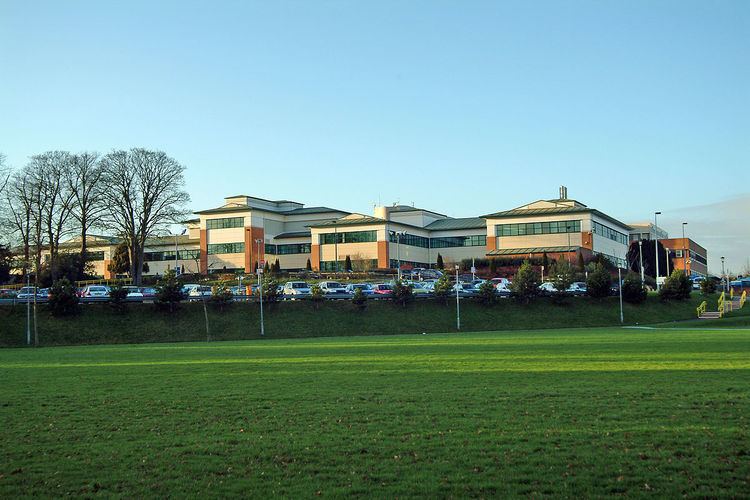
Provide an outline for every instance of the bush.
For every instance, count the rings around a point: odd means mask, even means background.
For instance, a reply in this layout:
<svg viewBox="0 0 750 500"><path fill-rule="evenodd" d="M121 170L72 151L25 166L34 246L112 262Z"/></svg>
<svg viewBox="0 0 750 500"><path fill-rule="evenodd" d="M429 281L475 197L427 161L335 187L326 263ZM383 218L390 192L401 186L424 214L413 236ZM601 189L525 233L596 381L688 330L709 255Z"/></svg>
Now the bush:
<svg viewBox="0 0 750 500"><path fill-rule="evenodd" d="M316 310L319 306L325 299L324 294L322 290L319 285L316 284L311 287L311 300L315 306Z"/></svg>
<svg viewBox="0 0 750 500"><path fill-rule="evenodd" d="M633 273L629 273L622 282L622 295L624 301L633 304L639 304L644 302L647 297L647 292L638 274Z"/></svg>
<svg viewBox="0 0 750 500"><path fill-rule="evenodd" d="M273 303L278 302L279 298L278 281L272 278L268 278L263 280L262 284L263 290L263 298L264 302Z"/></svg>
<svg viewBox="0 0 750 500"><path fill-rule="evenodd" d="M59 317L72 315L78 313L78 308L79 298L76 292L76 288L68 279L64 278L56 281L50 289L50 292L48 304L53 316Z"/></svg>
<svg viewBox="0 0 750 500"><path fill-rule="evenodd" d="M701 289L701 293L704 295L710 295L716 292L717 288L716 282L708 277L701 281L700 285Z"/></svg>
<svg viewBox="0 0 750 500"><path fill-rule="evenodd" d="M659 292L660 299L664 301L673 300L684 300L689 298L692 290L692 281L687 277L683 271L679 270L674 270L670 276L666 280Z"/></svg>
<svg viewBox="0 0 750 500"><path fill-rule="evenodd" d="M600 263L596 263L593 270L589 273L586 281L587 287L587 294L592 297L597 298L609 297L612 281L610 273Z"/></svg>
<svg viewBox="0 0 750 500"><path fill-rule="evenodd" d="M109 301L114 310L121 313L127 311L127 306L126 302L128 291L120 285L117 285L111 288L109 297Z"/></svg>
<svg viewBox="0 0 750 500"><path fill-rule="evenodd" d="M234 301L234 297L232 293L227 287L221 286L216 291L208 300L208 303L213 307L221 311L223 311L227 308L233 305Z"/></svg>
<svg viewBox="0 0 750 500"><path fill-rule="evenodd" d="M184 300L186 297L182 290L182 286L175 276L175 271L171 269L166 271L163 277L157 284L157 293L155 303L157 308L174 312L178 307L180 302Z"/></svg>
<svg viewBox="0 0 750 500"><path fill-rule="evenodd" d="M498 298L496 289L492 282L488 281L483 282L478 289L478 294L477 298L480 303L487 306L495 304Z"/></svg>
<svg viewBox="0 0 750 500"><path fill-rule="evenodd" d="M364 310L367 306L367 297L360 288L356 288L351 301L354 306L359 310Z"/></svg>
<svg viewBox="0 0 750 500"><path fill-rule="evenodd" d="M529 303L532 298L536 297L539 293L540 278L538 273L533 268L529 260L525 260L519 268L510 286L511 291L516 299L524 303Z"/></svg>
<svg viewBox="0 0 750 500"><path fill-rule="evenodd" d="M444 273L435 283L433 291L433 295L436 301L442 304L446 303L452 291L452 285L447 273Z"/></svg>
<svg viewBox="0 0 750 500"><path fill-rule="evenodd" d="M558 297L566 295L569 288L572 285L574 278L573 268L567 259L560 259L554 264L553 264L550 270L550 278L555 288Z"/></svg>
<svg viewBox="0 0 750 500"><path fill-rule="evenodd" d="M413 290L411 286L406 284L400 280L396 280L393 287L391 298L395 303L405 306L412 301L413 297Z"/></svg>

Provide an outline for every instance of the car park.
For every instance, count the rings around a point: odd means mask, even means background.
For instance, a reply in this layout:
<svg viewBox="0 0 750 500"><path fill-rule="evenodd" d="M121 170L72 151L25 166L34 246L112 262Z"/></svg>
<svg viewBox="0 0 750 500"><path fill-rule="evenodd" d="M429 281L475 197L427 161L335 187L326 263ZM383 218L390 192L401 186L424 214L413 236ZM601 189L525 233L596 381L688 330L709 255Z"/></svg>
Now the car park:
<svg viewBox="0 0 750 500"><path fill-rule="evenodd" d="M293 298L311 295L311 288L309 284L303 281L291 281L284 284L284 296L290 296Z"/></svg>
<svg viewBox="0 0 750 500"><path fill-rule="evenodd" d="M35 287L27 286L29 287L22 287L16 296L17 299L29 299L40 298L39 295L40 290Z"/></svg>
<svg viewBox="0 0 750 500"><path fill-rule="evenodd" d="M412 293L415 295L425 295L431 293L430 289L425 287L422 283L417 282L413 282L409 284L412 288Z"/></svg>
<svg viewBox="0 0 750 500"><path fill-rule="evenodd" d="M538 287L542 295L549 295L557 292L556 288L552 282L544 282Z"/></svg>
<svg viewBox="0 0 750 500"><path fill-rule="evenodd" d="M187 294L189 298L198 298L209 297L212 295L212 291L211 287L203 285L198 285L200 286L190 288Z"/></svg>
<svg viewBox="0 0 750 500"><path fill-rule="evenodd" d="M0 289L0 298L7 299L11 299L16 297L17 295L16 291L11 289Z"/></svg>
<svg viewBox="0 0 750 500"><path fill-rule="evenodd" d="M127 285L122 287L123 289L127 291L127 298L132 299L134 299L143 298L144 296L139 287L134 286L130 285Z"/></svg>
<svg viewBox="0 0 750 500"><path fill-rule="evenodd" d="M468 295L472 295L476 294L476 290L471 282L459 282L453 286L453 292L457 292L460 294Z"/></svg>
<svg viewBox="0 0 750 500"><path fill-rule="evenodd" d="M141 288L141 293L144 298L155 298L158 292L155 288L149 287L145 287Z"/></svg>
<svg viewBox="0 0 750 500"><path fill-rule="evenodd" d="M569 286L567 290L566 290L568 294L571 294L575 296L581 296L587 294L587 287L585 282L574 282Z"/></svg>
<svg viewBox="0 0 750 500"><path fill-rule="evenodd" d="M346 293L353 295L357 290L361 290L364 295L371 295L374 293L370 284L364 283L357 284L348 284L346 287Z"/></svg>
<svg viewBox="0 0 750 500"><path fill-rule="evenodd" d="M347 294L346 288L341 283L334 281L323 281L318 285L325 295L343 295Z"/></svg>

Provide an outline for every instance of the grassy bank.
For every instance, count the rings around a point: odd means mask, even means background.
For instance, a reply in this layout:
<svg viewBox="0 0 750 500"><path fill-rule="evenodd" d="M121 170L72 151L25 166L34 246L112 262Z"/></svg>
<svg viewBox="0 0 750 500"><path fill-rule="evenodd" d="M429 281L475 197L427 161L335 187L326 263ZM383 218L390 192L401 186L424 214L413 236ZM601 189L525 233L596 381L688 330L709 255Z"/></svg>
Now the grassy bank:
<svg viewBox="0 0 750 500"><path fill-rule="evenodd" d="M309 302L287 302L276 304L265 310L266 338L285 338L449 332L456 330L456 311L454 301L443 306L432 301L417 301L404 308L388 302L371 301L365 311L358 311L348 302L323 302L317 306ZM82 304L80 314L74 317L53 318L44 306L39 308L38 329L40 345L60 345L189 341L206 341L205 319L202 305L198 303L182 304L180 310L172 314L157 311L151 304L132 304L127 313L117 313L105 304ZM596 300L585 298L572 298L562 305L541 299L529 305L520 305L508 299L488 308L471 300L461 300L461 324L464 331L477 331L608 326L619 325L619 301L615 298ZM236 303L223 312L209 308L209 329L212 340L234 340L259 338L259 309L257 304ZM662 303L653 295L642 305L625 305L625 324L646 324L688 320L695 317L695 309L702 299L698 295L685 302ZM19 346L25 343L26 306L0 307L0 346Z"/></svg>
<svg viewBox="0 0 750 500"><path fill-rule="evenodd" d="M91 346L0 350L0 497L196 498L247 497L506 498L608 498L613 496L667 498L747 498L750 466L750 337L743 331L599 328L356 338L350 337L242 342Z"/></svg>

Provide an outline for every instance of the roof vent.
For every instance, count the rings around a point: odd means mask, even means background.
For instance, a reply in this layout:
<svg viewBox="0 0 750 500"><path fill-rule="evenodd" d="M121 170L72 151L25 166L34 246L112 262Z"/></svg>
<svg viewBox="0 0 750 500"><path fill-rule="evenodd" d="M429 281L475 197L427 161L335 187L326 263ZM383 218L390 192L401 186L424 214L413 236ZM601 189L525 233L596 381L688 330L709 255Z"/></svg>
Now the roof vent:
<svg viewBox="0 0 750 500"><path fill-rule="evenodd" d="M568 198L567 187L565 186L560 186L559 191L559 199L563 200L567 200Z"/></svg>

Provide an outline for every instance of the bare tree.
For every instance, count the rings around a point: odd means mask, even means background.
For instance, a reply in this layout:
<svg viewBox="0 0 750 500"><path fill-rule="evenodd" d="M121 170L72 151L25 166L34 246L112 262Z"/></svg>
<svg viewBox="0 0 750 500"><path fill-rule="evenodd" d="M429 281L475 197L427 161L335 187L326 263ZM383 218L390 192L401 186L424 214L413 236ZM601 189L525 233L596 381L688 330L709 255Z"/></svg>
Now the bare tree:
<svg viewBox="0 0 750 500"><path fill-rule="evenodd" d="M5 189L7 186L11 176L11 169L7 166L6 161L6 156L2 153L0 153L0 195L5 195Z"/></svg>
<svg viewBox="0 0 750 500"><path fill-rule="evenodd" d="M185 168L178 162L163 152L135 148L128 151L113 151L102 158L103 178L105 189L104 199L108 210L106 218L111 227L116 228L128 244L131 258L131 276L136 284L141 283L145 243L146 239L166 231L169 225L182 219L187 213L183 205L189 201L189 196L183 189Z"/></svg>
<svg viewBox="0 0 750 500"><path fill-rule="evenodd" d="M35 193L35 188L25 169L12 176L4 193L3 201L5 205L4 216L4 225L9 228L14 240L21 245L23 250L24 275L27 271L31 258L31 244L38 239L38 234L42 226L34 223L39 220L35 213L36 206L35 201L37 197Z"/></svg>
<svg viewBox="0 0 750 500"><path fill-rule="evenodd" d="M32 156L31 161L27 167L28 172L37 188L37 210L41 219L41 224L49 249L49 265L52 272L52 280L56 278L56 263L62 238L73 230L71 222L74 202L74 192L70 189L71 163L71 154L63 151L50 151L39 155ZM41 246L41 241L37 244Z"/></svg>
<svg viewBox="0 0 750 500"><path fill-rule="evenodd" d="M81 238L80 261L81 268L80 272L82 275L87 259L87 236L90 230L98 225L107 211L107 207L104 202L104 184L102 180L103 170L99 160L99 154L94 152L84 152L71 156L70 174L67 178L68 188L73 196L72 217L77 223Z"/></svg>

